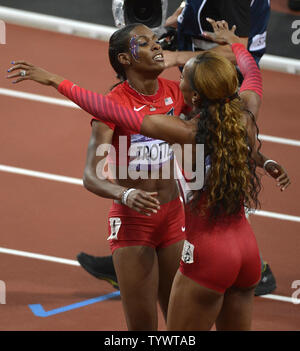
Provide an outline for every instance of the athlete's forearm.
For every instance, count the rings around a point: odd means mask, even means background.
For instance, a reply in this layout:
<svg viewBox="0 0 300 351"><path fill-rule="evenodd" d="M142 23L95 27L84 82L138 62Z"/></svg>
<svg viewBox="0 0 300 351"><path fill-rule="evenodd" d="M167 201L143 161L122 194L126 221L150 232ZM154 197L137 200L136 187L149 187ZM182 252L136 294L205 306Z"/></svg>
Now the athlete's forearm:
<svg viewBox="0 0 300 351"><path fill-rule="evenodd" d="M101 197L106 198L117 200L121 200L122 195L123 193L127 188L111 182L107 179L99 179L99 177L90 170L86 169L84 173L83 180L83 184L86 189L91 192Z"/></svg>
<svg viewBox="0 0 300 351"><path fill-rule="evenodd" d="M269 159L264 155L262 154L256 149L257 150L253 150L252 155L252 156L256 163L257 167L262 168L263 168L265 161Z"/></svg>
<svg viewBox="0 0 300 351"><path fill-rule="evenodd" d="M244 80L240 89L240 93L246 90L251 90L258 94L261 99L262 95L262 78L261 73L255 61L252 56L244 46L244 45L239 43L235 43L231 45L232 50L236 57L237 64L244 78Z"/></svg>
<svg viewBox="0 0 300 351"><path fill-rule="evenodd" d="M177 66L184 66L187 61L201 53L202 52L196 51L198 52L190 51L172 51L164 50L163 52L165 64L165 68L169 68Z"/></svg>
<svg viewBox="0 0 300 351"><path fill-rule="evenodd" d="M191 142L192 138L190 129L186 128L186 122L175 116L170 120L170 117L166 115L149 115L143 116L140 112L133 111L114 102L107 97L81 88L69 81L65 80L58 87L59 92L66 96L87 112L102 121L112 123L134 133L142 134L154 138L162 138L170 143L178 143L182 144Z"/></svg>
<svg viewBox="0 0 300 351"><path fill-rule="evenodd" d="M123 106L114 102L109 98L97 93L86 90L77 86L68 80L65 80L60 83L57 89L62 94L74 102L84 110L93 116L104 122L110 122L122 127L127 130L136 133L140 132L141 126L143 119L143 115L135 111L130 110Z"/></svg>
<svg viewBox="0 0 300 351"><path fill-rule="evenodd" d="M220 45L208 50L216 53L226 58L235 65L237 65L237 62L235 54L234 54L230 45ZM243 38L239 38L239 42L245 46L246 48L248 44L248 38L241 37Z"/></svg>

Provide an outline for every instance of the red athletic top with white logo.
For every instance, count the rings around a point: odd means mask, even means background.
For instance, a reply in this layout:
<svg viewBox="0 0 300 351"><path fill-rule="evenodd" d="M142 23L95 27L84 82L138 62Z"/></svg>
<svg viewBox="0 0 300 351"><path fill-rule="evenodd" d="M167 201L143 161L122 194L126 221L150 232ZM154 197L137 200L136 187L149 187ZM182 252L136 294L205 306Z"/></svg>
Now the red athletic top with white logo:
<svg viewBox="0 0 300 351"><path fill-rule="evenodd" d="M173 157L173 153L166 142L158 139L154 139L138 134L133 134L122 128L108 122L103 122L115 131L114 132L112 144L116 150L115 159L112 154L109 155L108 162L126 166L130 169L141 170L145 170L156 169ZM132 88L127 81L116 86L107 96L115 102L131 110L144 115L159 114L174 116L178 116L182 113L188 113L188 108L184 101L183 96L180 90L178 82L172 81L162 78L158 78L158 91L153 95L143 95ZM93 119L98 120L98 118Z"/></svg>

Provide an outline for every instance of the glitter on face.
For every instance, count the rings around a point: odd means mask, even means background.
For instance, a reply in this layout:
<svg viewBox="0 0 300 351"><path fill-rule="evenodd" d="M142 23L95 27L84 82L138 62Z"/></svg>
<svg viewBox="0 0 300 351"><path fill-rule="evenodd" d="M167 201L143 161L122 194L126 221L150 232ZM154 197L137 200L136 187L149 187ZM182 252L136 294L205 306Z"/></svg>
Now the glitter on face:
<svg viewBox="0 0 300 351"><path fill-rule="evenodd" d="M138 60L139 58L138 53L139 45L137 39L137 35L134 35L130 40L130 50L132 55L135 60Z"/></svg>

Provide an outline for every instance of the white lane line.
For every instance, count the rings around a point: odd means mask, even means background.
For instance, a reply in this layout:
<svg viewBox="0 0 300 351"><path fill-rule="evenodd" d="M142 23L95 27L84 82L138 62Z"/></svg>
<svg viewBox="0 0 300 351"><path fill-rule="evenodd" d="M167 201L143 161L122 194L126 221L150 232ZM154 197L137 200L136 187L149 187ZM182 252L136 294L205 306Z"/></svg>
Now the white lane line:
<svg viewBox="0 0 300 351"><path fill-rule="evenodd" d="M83 183L82 179L75 178L64 176L53 174L42 172L25 169L21 168L13 167L5 165L0 165L0 171L16 174L21 175L29 176L43 179L62 182L72 184L79 185L83 185Z"/></svg>
<svg viewBox="0 0 300 351"><path fill-rule="evenodd" d="M6 172L14 174L22 175L49 180L61 182L83 186L83 182L82 179L64 176L53 174L37 171L30 170L21 168L4 165L0 165L0 172ZM249 214L260 216L290 221L296 222L300 222L300 217L296 216L267 211L257 210L252 212Z"/></svg>
<svg viewBox="0 0 300 351"><path fill-rule="evenodd" d="M10 89L0 88L0 95L3 95L11 97L17 98L34 101L45 103L47 103L61 106L75 108L80 108L76 104L71 101L63 99L50 97L42 95L24 92L11 90Z"/></svg>
<svg viewBox="0 0 300 351"><path fill-rule="evenodd" d="M19 256L30 258L32 258L46 261L53 262L70 265L77 266L79 266L79 263L75 260L73 260L51 256L40 254L33 253L24 251L9 249L1 247L0 248L0 253L2 253Z"/></svg>
<svg viewBox="0 0 300 351"><path fill-rule="evenodd" d="M289 297L277 295L271 294L267 294L269 295L264 295L259 297L267 299L275 300L279 301L292 303L296 305L300 304L300 299Z"/></svg>
<svg viewBox="0 0 300 351"><path fill-rule="evenodd" d="M260 134L259 137L262 141L264 141L276 143L283 144L287 145L300 147L300 141L292 139L278 137L265 135L264 134Z"/></svg>
<svg viewBox="0 0 300 351"><path fill-rule="evenodd" d="M34 253L29 252L25 251L16 250L0 247L0 253L7 254L24 257L29 258L37 259L45 261L53 262L70 265L75 266L80 266L80 264L75 260L68 259L52 256ZM296 304L300 304L300 299L297 299L289 297L277 295L270 294L268 295L260 296L260 297L268 299L291 303Z"/></svg>
<svg viewBox="0 0 300 351"><path fill-rule="evenodd" d="M71 101L63 99L50 97L31 93L22 92L4 88L0 88L0 95L3 95L16 98L20 98L28 100L46 103L67 107L73 108L80 109L80 107ZM300 147L300 141L298 140L278 137L261 134L260 133L259 138L264 141L294 146Z"/></svg>
<svg viewBox="0 0 300 351"><path fill-rule="evenodd" d="M64 18L27 11L0 6L0 18L7 23L11 23L24 26L53 31L56 32L75 35L108 41L113 32L119 28L95 24Z"/></svg>
<svg viewBox="0 0 300 351"><path fill-rule="evenodd" d="M266 217L273 218L290 221L296 222L300 222L300 217L298 216L296 216L284 214L273 212L268 211L256 210L257 211L253 212L254 215Z"/></svg>

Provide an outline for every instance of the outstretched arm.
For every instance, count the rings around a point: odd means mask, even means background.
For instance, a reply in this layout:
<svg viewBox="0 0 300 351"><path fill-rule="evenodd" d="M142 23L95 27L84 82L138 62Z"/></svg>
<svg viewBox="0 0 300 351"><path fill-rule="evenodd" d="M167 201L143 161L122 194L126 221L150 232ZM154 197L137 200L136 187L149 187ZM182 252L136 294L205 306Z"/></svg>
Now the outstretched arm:
<svg viewBox="0 0 300 351"><path fill-rule="evenodd" d="M69 81L60 76L54 74L24 61L15 61L13 66L9 70L11 74L6 77L14 80L13 83L19 83L26 80L32 80L44 85L52 86L65 96L91 115L105 122L110 122L125 129L134 133L140 133L153 138L163 139L170 143L176 143L185 144L193 142L190 123L182 120L178 117L162 115L153 115L149 118L136 111L127 108L114 102L106 96L84 89ZM22 76L23 71L27 73Z"/></svg>
<svg viewBox="0 0 300 351"><path fill-rule="evenodd" d="M140 113L118 104L104 96L84 89L77 86L69 81L65 80L59 84L58 91L73 101L86 111L101 120L113 123L125 129L135 133L139 133L154 138L162 139L170 143L177 143L182 144L191 143L191 137L190 128L187 128L189 124L188 122L182 120L178 117L163 115L158 115L144 116Z"/></svg>

